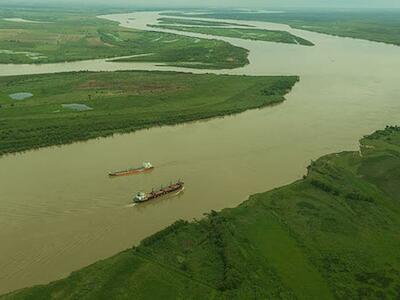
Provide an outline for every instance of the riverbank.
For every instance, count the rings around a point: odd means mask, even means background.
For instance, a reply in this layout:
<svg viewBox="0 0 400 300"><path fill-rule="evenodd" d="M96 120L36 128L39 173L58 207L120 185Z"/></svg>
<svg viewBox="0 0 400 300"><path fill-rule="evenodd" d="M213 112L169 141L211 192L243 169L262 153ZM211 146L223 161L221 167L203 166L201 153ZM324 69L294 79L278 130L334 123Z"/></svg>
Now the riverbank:
<svg viewBox="0 0 400 300"><path fill-rule="evenodd" d="M202 216L205 212L236 206L252 194L285 185L302 177L310 160L329 153L358 148L358 138L388 124L397 124L400 106L398 99L399 85L400 48L366 41L340 38L292 29L283 25L255 22L240 22L260 28L284 30L312 41L317 45L310 47L215 37L249 50L250 64L243 68L234 70L189 70L195 72L227 73L253 76L297 74L302 79L287 96L287 101L270 108L250 110L233 116L171 126L166 126L56 147L48 147L15 155L4 155L0 160L0 241L0 294L66 277L70 272L115 254L179 219L191 220ZM80 70L107 71L135 69L186 71L179 69L151 64L84 62L35 65L0 65L0 75L7 75L68 72ZM180 177L185 180L187 187L182 196L139 207L127 207L133 195L139 190L150 190ZM149 176L138 176L109 180L106 172L138 164L149 159L158 168ZM126 26L128 20L133 28L153 23L158 14L138 13L110 17Z"/></svg>
<svg viewBox="0 0 400 300"><path fill-rule="evenodd" d="M194 68L223 69L230 69L244 66L249 63L247 50L230 44L223 41L189 37L170 33L129 29L121 26L116 22L97 17L94 12L86 10L79 11L69 10L59 8L51 11L42 12L38 10L28 9L15 9L11 10L3 9L0 13L0 64L45 64L61 62L72 62L93 59L114 58L128 56L133 56L130 61L166 63L176 66L190 67ZM15 22L15 18L31 20L31 22Z"/></svg>
<svg viewBox="0 0 400 300"><path fill-rule="evenodd" d="M255 21L281 23L289 25L293 28L337 36L354 38L396 45L400 46L400 38L398 33L398 29L400 25L400 10L371 10L361 11L350 10L336 11L317 10L311 11L300 11L290 10L283 12L274 13L252 12L228 12L206 13L164 13L167 15L177 17L184 17L237 20Z"/></svg>
<svg viewBox="0 0 400 300"><path fill-rule="evenodd" d="M293 44L305 46L315 46L312 42L284 31L257 29L241 28L233 27L235 28L212 27L189 26L175 25L172 20L172 25L149 25L153 28L157 28L187 32L198 33L216 36L229 37L242 39L246 39L258 41L263 41L280 43Z"/></svg>
<svg viewBox="0 0 400 300"><path fill-rule="evenodd" d="M377 299L384 295L394 298L399 296L400 268L397 251L400 243L397 233L400 228L399 182L400 178L400 128L389 127L362 139L360 151L346 152L324 156L311 164L304 179L281 188L251 196L249 200L233 209L226 209L219 213L213 211L203 220L192 222L179 221L167 228L143 240L139 246L75 272L65 279L43 286L34 287L4 296L0 299L71 299L78 296L82 299L109 299L121 295L128 297L176 299L177 295L189 299L207 299L211 298L232 299L296 298L303 299L356 299L360 298Z"/></svg>
<svg viewBox="0 0 400 300"><path fill-rule="evenodd" d="M69 143L134 131L155 126L169 125L238 113L251 109L260 108L282 102L299 78L294 76L281 77L265 76L235 76L206 74L202 75L168 72L87 72L8 77L0 77L0 117L1 121L0 136L0 155L42 147ZM9 96L20 92L28 92L34 96L21 101L15 101Z"/></svg>

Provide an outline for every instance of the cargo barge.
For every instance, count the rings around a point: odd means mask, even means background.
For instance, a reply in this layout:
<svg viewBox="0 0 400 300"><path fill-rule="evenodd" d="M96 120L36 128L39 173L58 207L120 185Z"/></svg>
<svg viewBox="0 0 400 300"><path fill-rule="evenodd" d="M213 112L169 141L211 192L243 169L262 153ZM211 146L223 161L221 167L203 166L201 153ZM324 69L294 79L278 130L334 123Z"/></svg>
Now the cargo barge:
<svg viewBox="0 0 400 300"><path fill-rule="evenodd" d="M124 170L117 171L113 172L110 172L109 175L111 177L124 176L141 173L150 171L154 169L154 168L150 162L145 162L141 167L131 168Z"/></svg>
<svg viewBox="0 0 400 300"><path fill-rule="evenodd" d="M134 197L133 201L136 203L140 203L144 202L161 197L162 196L170 194L175 192L177 193L183 190L184 188L184 182L180 180L175 183L171 184L166 187L162 187L158 190L150 192L151 193L140 192Z"/></svg>

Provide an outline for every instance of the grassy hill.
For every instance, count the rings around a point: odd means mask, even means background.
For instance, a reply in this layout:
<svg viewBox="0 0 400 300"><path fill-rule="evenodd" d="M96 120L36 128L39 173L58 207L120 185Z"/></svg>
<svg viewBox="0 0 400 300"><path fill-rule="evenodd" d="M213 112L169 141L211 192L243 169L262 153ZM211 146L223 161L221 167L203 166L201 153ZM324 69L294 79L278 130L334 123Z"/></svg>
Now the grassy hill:
<svg viewBox="0 0 400 300"><path fill-rule="evenodd" d="M192 222L180 221L146 239L138 246L73 273L66 279L8 294L0 299L221 299L398 299L400 295L400 180L400 127L388 127L361 140L360 152L346 152L329 155L312 162L304 179L284 187L253 196L237 208L226 209L219 213L212 212L203 220Z"/></svg>
<svg viewBox="0 0 400 300"><path fill-rule="evenodd" d="M199 75L169 72L143 72L88 72L0 77L0 155L40 147L67 143L136 130L161 125L174 124L242 112L248 109L258 108L282 102L284 97L298 80L296 76L277 77L261 76L221 76L209 74ZM34 95L24 100L13 100L10 96L24 92Z"/></svg>

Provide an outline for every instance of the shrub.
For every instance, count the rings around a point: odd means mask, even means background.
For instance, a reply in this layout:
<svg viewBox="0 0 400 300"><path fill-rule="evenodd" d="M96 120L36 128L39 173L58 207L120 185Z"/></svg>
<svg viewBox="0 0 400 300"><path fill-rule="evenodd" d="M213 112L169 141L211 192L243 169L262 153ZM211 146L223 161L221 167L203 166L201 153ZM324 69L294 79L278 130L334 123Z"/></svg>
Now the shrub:
<svg viewBox="0 0 400 300"><path fill-rule="evenodd" d="M338 190L334 187L326 183L316 179L312 179L310 184L317 188L325 192L333 195L336 196L340 195L340 191Z"/></svg>

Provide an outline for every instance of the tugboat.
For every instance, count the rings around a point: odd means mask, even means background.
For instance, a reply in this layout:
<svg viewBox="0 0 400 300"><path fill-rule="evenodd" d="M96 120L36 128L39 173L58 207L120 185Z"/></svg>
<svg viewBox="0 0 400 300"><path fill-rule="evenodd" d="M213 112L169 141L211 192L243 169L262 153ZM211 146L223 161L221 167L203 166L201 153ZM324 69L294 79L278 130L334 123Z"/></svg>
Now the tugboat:
<svg viewBox="0 0 400 300"><path fill-rule="evenodd" d="M150 162L144 162L142 166L141 167L131 168L124 170L117 171L113 172L110 172L109 175L111 177L121 176L125 176L135 174L141 173L153 170L154 168Z"/></svg>
<svg viewBox="0 0 400 300"><path fill-rule="evenodd" d="M175 183L172 183L166 187L162 187L158 190L150 192L151 193L140 192L134 197L133 201L136 203L140 203L148 201L171 193L178 192L182 191L184 188L184 182L180 180Z"/></svg>

